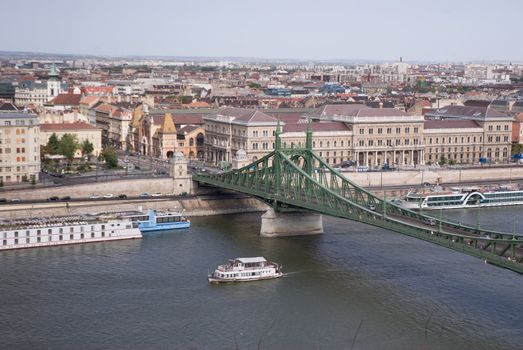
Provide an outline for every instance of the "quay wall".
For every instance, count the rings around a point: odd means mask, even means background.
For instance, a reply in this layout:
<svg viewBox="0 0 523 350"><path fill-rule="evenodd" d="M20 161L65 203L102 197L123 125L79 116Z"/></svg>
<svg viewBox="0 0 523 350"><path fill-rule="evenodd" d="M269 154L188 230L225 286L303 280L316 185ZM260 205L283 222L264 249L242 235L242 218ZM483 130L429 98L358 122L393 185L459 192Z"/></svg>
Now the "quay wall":
<svg viewBox="0 0 523 350"><path fill-rule="evenodd" d="M212 199L190 198L178 200L160 200L126 201L80 202L72 203L68 206L64 203L59 202L28 205L19 205L8 210L4 210L0 212L0 218L10 219L51 216L59 216L81 214L90 214L104 212L130 211L140 209L145 211L152 209L165 211L170 210L183 212L187 217L218 215L251 212L264 212L269 208L266 204L256 199L249 197L243 198L226 198Z"/></svg>
<svg viewBox="0 0 523 350"><path fill-rule="evenodd" d="M425 182L442 184L451 183L490 181L508 182L515 180L523 180L523 166L516 167L487 167L479 169L455 169L451 170L445 169L377 172L344 172L343 175L352 181L363 187L420 186ZM20 198L26 200L41 200L54 196L61 197L66 196L87 198L92 195L102 196L109 193L116 195L123 193L129 196L136 196L144 192L152 193L159 192L165 194L180 194L184 192L195 194L207 192L207 188L198 188L197 182L192 182L188 191L182 191L176 179L168 178L156 178L152 179L130 179L106 182L96 182L87 184L42 188L34 188L14 191L12 190L3 192L0 188L0 198Z"/></svg>
<svg viewBox="0 0 523 350"><path fill-rule="evenodd" d="M85 184L70 185L64 186L24 189L23 190L0 192L0 197L9 199L16 198L20 198L26 200L37 200L46 199L53 196L61 197L66 196L87 198L92 195L102 196L109 193L116 195L121 193L130 196L137 196L141 193L146 192L150 194L157 192L164 194L173 194L178 195L182 192L176 184L176 180L172 178L153 178L151 179L130 179L106 182L96 182ZM197 186L193 185L188 193L194 192Z"/></svg>
<svg viewBox="0 0 523 350"><path fill-rule="evenodd" d="M456 183L482 181L496 181L505 182L523 179L523 167L487 167L479 169L452 169L418 170L398 171L376 172L343 172L344 176L363 187L400 186L409 185L414 186L418 186L426 182L434 184Z"/></svg>

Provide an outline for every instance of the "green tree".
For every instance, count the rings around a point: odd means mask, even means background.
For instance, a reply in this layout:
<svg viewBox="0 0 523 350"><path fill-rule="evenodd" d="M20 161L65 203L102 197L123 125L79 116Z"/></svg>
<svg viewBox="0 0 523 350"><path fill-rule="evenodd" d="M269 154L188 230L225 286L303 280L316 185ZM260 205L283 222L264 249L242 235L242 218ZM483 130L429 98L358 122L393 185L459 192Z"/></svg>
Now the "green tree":
<svg viewBox="0 0 523 350"><path fill-rule="evenodd" d="M255 82L249 84L249 88L254 89L260 89L261 87L262 86L258 83L253 83Z"/></svg>
<svg viewBox="0 0 523 350"><path fill-rule="evenodd" d="M58 138L56 134L54 132L49 138L47 145L45 146L47 154L54 155L59 154L60 150L60 143Z"/></svg>
<svg viewBox="0 0 523 350"><path fill-rule="evenodd" d="M112 169L116 168L118 165L118 160L117 156L116 151L113 146L109 146L105 148L104 148L101 154L101 158L105 161L107 168Z"/></svg>
<svg viewBox="0 0 523 350"><path fill-rule="evenodd" d="M88 157L93 152L94 148L93 144L86 139L81 145L82 154L85 156L87 155Z"/></svg>
<svg viewBox="0 0 523 350"><path fill-rule="evenodd" d="M68 161L70 164L74 158L76 152L79 147L78 141L77 140L76 135L66 133L60 138L59 145L59 154L63 155Z"/></svg>
<svg viewBox="0 0 523 350"><path fill-rule="evenodd" d="M513 142L511 148L511 155L520 154L518 153L523 153L523 144L520 144L516 142Z"/></svg>
<svg viewBox="0 0 523 350"><path fill-rule="evenodd" d="M447 159L443 156L442 156L439 161L440 162L438 162L440 166L446 165L447 163Z"/></svg>

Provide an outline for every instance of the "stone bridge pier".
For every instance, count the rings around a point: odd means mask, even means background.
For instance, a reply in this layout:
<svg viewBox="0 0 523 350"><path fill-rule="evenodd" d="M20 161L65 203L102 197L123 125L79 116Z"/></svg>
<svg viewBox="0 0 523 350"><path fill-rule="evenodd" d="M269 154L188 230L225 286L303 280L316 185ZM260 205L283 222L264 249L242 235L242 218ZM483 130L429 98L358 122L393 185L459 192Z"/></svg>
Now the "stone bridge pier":
<svg viewBox="0 0 523 350"><path fill-rule="evenodd" d="M291 236L310 235L322 234L323 230L322 215L308 212L299 212L285 213L277 212L271 207L261 218L261 223L260 236L272 238L275 237Z"/></svg>

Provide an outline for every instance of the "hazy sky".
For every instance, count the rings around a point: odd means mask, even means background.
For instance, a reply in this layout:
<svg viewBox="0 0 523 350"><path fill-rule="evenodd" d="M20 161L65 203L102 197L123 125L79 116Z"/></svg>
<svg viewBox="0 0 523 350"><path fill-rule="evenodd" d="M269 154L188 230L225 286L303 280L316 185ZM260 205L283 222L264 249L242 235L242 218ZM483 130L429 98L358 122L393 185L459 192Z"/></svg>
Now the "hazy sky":
<svg viewBox="0 0 523 350"><path fill-rule="evenodd" d="M442 61L477 60L504 60L523 61L522 21L523 1L519 0L344 0L265 0L261 1L245 0L103 0L78 1L74 0L27 0L23 1L7 1L1 5L0 36L0 50L105 55L229 56L272 58L329 59L378 59L391 60L403 56L406 61L419 60Z"/></svg>

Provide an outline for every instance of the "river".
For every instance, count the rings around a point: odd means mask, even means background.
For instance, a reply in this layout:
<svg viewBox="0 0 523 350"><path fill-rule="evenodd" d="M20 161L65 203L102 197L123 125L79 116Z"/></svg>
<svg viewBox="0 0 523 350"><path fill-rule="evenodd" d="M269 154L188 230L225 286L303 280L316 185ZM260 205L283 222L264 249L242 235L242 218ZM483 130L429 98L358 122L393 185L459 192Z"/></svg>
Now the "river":
<svg viewBox="0 0 523 350"><path fill-rule="evenodd" d="M481 260L406 236L346 220L324 217L325 234L311 237L294 237L267 239L258 237L260 214L247 214L194 218L190 229L151 235L138 240L9 251L0 254L0 339L2 349L321 349L493 349L520 349L523 342L523 276L508 270L485 264ZM231 258L240 256L263 256L283 264L285 278L267 281L224 285L208 285L206 277L209 270ZM482 226L511 232L515 229L523 232L515 219L523 212L521 207L481 209L480 216ZM478 211L443 211L443 216L463 222L475 223Z"/></svg>

